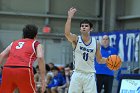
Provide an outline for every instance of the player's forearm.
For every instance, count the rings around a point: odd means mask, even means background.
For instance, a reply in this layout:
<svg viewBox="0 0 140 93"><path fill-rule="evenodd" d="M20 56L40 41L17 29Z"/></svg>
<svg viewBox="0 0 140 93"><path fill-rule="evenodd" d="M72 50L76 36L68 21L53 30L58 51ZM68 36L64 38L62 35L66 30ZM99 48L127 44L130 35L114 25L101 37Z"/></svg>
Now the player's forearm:
<svg viewBox="0 0 140 93"><path fill-rule="evenodd" d="M71 25L71 17L70 19L68 16L67 21L65 25L65 36L66 36L70 35Z"/></svg>
<svg viewBox="0 0 140 93"><path fill-rule="evenodd" d="M45 71L46 73L45 68L45 62L44 58L38 58L38 63L41 76L42 82L45 82Z"/></svg>

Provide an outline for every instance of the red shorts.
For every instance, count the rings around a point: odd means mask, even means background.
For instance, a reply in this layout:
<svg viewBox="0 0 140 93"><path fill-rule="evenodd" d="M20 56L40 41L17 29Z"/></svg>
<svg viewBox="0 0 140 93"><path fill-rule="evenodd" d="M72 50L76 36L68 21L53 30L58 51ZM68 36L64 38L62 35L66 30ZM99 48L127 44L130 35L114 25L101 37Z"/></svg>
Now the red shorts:
<svg viewBox="0 0 140 93"><path fill-rule="evenodd" d="M18 68L4 67L2 73L2 78L1 91L0 93L13 93L14 89L17 88L19 89L20 93L36 93L36 89L34 80L34 76L33 72L31 68Z"/></svg>

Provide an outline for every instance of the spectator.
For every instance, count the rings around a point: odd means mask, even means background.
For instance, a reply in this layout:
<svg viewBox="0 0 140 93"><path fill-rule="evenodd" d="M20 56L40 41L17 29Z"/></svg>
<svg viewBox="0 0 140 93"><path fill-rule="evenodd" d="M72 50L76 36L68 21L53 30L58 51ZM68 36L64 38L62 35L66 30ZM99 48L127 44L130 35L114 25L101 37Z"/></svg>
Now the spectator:
<svg viewBox="0 0 140 93"><path fill-rule="evenodd" d="M50 68L51 66L50 67L48 63L46 66L46 70L48 71L46 75L46 84L48 85L53 77L54 77L52 70L54 68Z"/></svg>
<svg viewBox="0 0 140 93"><path fill-rule="evenodd" d="M55 65L51 62L51 63L48 64L50 68L51 71Z"/></svg>
<svg viewBox="0 0 140 93"><path fill-rule="evenodd" d="M33 73L36 74L37 72L35 67L33 65Z"/></svg>
<svg viewBox="0 0 140 93"><path fill-rule="evenodd" d="M41 77L38 65L37 64L36 70L37 72L34 77L35 79L36 84L37 88L37 91L40 93L41 91ZM45 64L46 71L45 78L45 82L48 84L49 81L47 77L49 70L50 72L50 66L49 68L48 64Z"/></svg>
<svg viewBox="0 0 140 93"><path fill-rule="evenodd" d="M71 70L68 64L64 69L65 71L65 77L66 83L64 85L60 86L59 85L57 89L58 93L68 93L68 90L70 82Z"/></svg>
<svg viewBox="0 0 140 93"><path fill-rule="evenodd" d="M69 63L71 64L68 64L71 70L75 69L74 68L73 62Z"/></svg>
<svg viewBox="0 0 140 93"><path fill-rule="evenodd" d="M47 86L47 93L57 93L57 88L58 86L62 86L62 85L66 83L64 82L66 82L64 77L63 76L59 71L58 67L54 66L52 70L54 75L54 76L51 81Z"/></svg>
<svg viewBox="0 0 140 93"><path fill-rule="evenodd" d="M113 82L114 76L113 78L114 73L115 72L111 70L105 65L107 64L98 64L98 62L95 62L95 66L97 79L97 89L98 93L101 93L101 91L104 85L104 93L112 93L112 88ZM117 54L117 50L114 48L110 46L109 45L109 37L106 35L104 35L102 39L102 43L101 50L102 57L108 58L110 55Z"/></svg>

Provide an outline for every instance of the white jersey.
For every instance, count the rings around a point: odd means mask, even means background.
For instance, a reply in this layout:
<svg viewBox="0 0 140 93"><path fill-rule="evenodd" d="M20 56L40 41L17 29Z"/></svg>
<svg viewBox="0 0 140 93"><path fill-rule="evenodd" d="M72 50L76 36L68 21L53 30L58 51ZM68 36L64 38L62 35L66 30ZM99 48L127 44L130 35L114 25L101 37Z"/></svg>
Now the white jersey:
<svg viewBox="0 0 140 93"><path fill-rule="evenodd" d="M95 73L96 72L95 69L94 65L94 61L96 50L96 39L93 37L91 37L91 40L89 44L87 46L82 39L82 37L80 36L78 36L78 39L76 47L74 51L74 59L75 71L77 71L75 70L80 71L88 73L91 72Z"/></svg>

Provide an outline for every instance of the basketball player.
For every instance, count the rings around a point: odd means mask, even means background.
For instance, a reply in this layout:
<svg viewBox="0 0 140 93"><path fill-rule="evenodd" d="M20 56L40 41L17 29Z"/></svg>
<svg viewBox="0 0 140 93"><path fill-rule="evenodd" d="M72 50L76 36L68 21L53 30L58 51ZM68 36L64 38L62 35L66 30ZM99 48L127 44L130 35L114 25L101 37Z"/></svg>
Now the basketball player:
<svg viewBox="0 0 140 93"><path fill-rule="evenodd" d="M106 64L99 64L96 62L95 61L95 65L97 80L97 89L98 93L101 93L101 91L103 87L104 84L104 93L112 93L112 88L114 76L114 71L109 69ZM111 55L115 54L116 55L118 54L116 49L113 47L109 46L110 41L109 43L109 37L106 35L104 35L102 39L101 52L102 56L107 58Z"/></svg>
<svg viewBox="0 0 140 93"><path fill-rule="evenodd" d="M67 19L65 26L65 35L69 42L71 42L74 50L74 63L75 67L73 75L72 75L70 84L69 91L68 93L83 93L81 92L88 93L97 93L95 77L95 68L92 66L95 64L93 63L95 55L98 61L99 62L104 64L106 61L106 59L101 57L100 50L100 44L96 42L95 38L90 36L90 31L94 30L91 28L93 27L92 23L88 20L83 20L80 24L80 29L81 35L79 36L76 35L71 33L71 22L74 15L77 10L75 9L77 8L70 8L68 12L68 16Z"/></svg>
<svg viewBox="0 0 140 93"><path fill-rule="evenodd" d="M44 93L45 89L45 63L42 46L39 42L35 40L37 35L38 28L34 25L26 25L23 29L23 38L13 42L0 54L0 65L3 60L3 59L7 58L7 60L5 64L4 65L2 75L2 82L1 89L0 93L13 93L14 89L18 88L20 93L36 93L36 91L34 79L33 69L32 65L36 59L37 59L41 75L42 81L42 93Z"/></svg>

